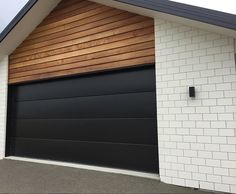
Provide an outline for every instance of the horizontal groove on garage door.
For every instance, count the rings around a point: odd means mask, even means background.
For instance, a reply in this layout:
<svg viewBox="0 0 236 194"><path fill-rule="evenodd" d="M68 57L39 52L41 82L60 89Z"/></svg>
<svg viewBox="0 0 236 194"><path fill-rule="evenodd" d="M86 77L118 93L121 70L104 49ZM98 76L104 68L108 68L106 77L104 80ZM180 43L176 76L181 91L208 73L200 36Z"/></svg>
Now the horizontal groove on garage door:
<svg viewBox="0 0 236 194"><path fill-rule="evenodd" d="M69 162L76 162L93 165L97 165L96 161L99 161L99 166L115 166L118 168L127 168L133 170L139 169L141 171L158 172L157 163L157 146L149 145L122 144L108 143L98 143L88 142L68 141L47 140L31 139L27 139L17 138L11 141L15 143L13 151L15 156L31 157L35 158L57 160L61 160ZM81 149L76 149L79 147Z"/></svg>
<svg viewBox="0 0 236 194"><path fill-rule="evenodd" d="M74 140L87 141L110 142L124 143L145 144L156 144L157 134L156 130L157 128L156 119L148 118L143 119L137 118L130 119L130 118L123 119L114 118L110 119L106 118L104 119L42 119L44 120L36 119L17 119L16 121L10 120L9 128L11 128L11 137L15 137L47 139L55 139ZM32 131L32 126L35 128Z"/></svg>
<svg viewBox="0 0 236 194"><path fill-rule="evenodd" d="M118 93L130 93L150 91L155 91L155 72L152 68L148 67L147 68L129 69L125 71L116 71L108 73L100 73L96 75L90 75L78 77L67 79L59 79L44 82L34 83L25 84L18 87L13 88L17 94L16 101L22 101L46 99L65 98L70 97L68 98L83 96L91 96L95 95L97 96L102 95L106 95ZM70 88L73 84L73 90Z"/></svg>
<svg viewBox="0 0 236 194"><path fill-rule="evenodd" d="M145 93L134 93L104 96L81 97L75 98L42 100L36 101L29 101L19 102L16 104L14 114L17 114L17 118L26 118L30 119L39 118L118 118L155 118L156 114L156 101L155 92L147 92Z"/></svg>

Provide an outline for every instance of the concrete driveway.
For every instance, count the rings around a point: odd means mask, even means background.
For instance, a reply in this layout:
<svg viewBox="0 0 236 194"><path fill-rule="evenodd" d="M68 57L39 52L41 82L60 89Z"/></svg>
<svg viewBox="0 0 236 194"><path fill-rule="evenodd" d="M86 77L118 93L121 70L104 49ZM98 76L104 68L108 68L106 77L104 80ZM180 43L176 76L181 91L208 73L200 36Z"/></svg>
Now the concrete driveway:
<svg viewBox="0 0 236 194"><path fill-rule="evenodd" d="M130 176L86 170L84 170L73 168L33 163L9 160L0 160L0 193L51 193L84 193L89 194L100 193L104 194L107 193L111 194L120 193L146 194L150 193L161 194L207 194L207 192L197 191L191 189L174 186L161 183L159 181L155 180Z"/></svg>

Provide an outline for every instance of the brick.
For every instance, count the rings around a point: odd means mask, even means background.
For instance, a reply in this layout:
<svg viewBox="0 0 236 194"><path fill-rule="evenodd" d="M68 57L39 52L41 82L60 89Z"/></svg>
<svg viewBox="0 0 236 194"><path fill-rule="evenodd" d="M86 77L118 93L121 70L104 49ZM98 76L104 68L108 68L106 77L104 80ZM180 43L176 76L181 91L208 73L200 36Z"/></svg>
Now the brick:
<svg viewBox="0 0 236 194"><path fill-rule="evenodd" d="M212 152L208 151L198 151L198 157L203 158L210 158L211 160L212 156Z"/></svg>
<svg viewBox="0 0 236 194"><path fill-rule="evenodd" d="M213 190L214 188L214 184L212 183L201 181L200 180L200 184L199 184L201 189L209 190Z"/></svg>
<svg viewBox="0 0 236 194"><path fill-rule="evenodd" d="M210 128L210 122L208 121L196 121L196 124L197 128Z"/></svg>
<svg viewBox="0 0 236 194"><path fill-rule="evenodd" d="M189 187L198 188L199 186L199 182L194 180L185 180L185 186Z"/></svg>
<svg viewBox="0 0 236 194"><path fill-rule="evenodd" d="M185 171L190 172L198 172L199 171L198 167L199 169L198 165L193 165L185 164L184 167Z"/></svg>
<svg viewBox="0 0 236 194"><path fill-rule="evenodd" d="M191 179L191 173L189 172L179 171L179 177L185 179Z"/></svg>
<svg viewBox="0 0 236 194"><path fill-rule="evenodd" d="M217 175L223 175L228 176L229 174L229 170L226 168L214 168L214 174Z"/></svg>
<svg viewBox="0 0 236 194"><path fill-rule="evenodd" d="M227 153L221 152L213 152L213 159L223 159L227 160L228 158L228 157Z"/></svg>
<svg viewBox="0 0 236 194"><path fill-rule="evenodd" d="M230 177L224 176L223 175L222 180L223 183L235 185L236 181L236 177Z"/></svg>
<svg viewBox="0 0 236 194"><path fill-rule="evenodd" d="M220 160L206 159L206 164L207 166L218 167L220 166Z"/></svg>
<svg viewBox="0 0 236 194"><path fill-rule="evenodd" d="M192 176L194 180L205 181L206 181L206 175L202 173L193 173Z"/></svg>
<svg viewBox="0 0 236 194"><path fill-rule="evenodd" d="M230 192L230 188L228 184L221 184L217 183L216 185L215 183L215 189L218 191L226 192Z"/></svg>
<svg viewBox="0 0 236 194"><path fill-rule="evenodd" d="M220 129L219 131L219 135L222 136L234 136L235 134L234 129Z"/></svg>
<svg viewBox="0 0 236 194"><path fill-rule="evenodd" d="M199 166L199 172L202 173L212 174L213 172L213 167L203 166Z"/></svg>
<svg viewBox="0 0 236 194"><path fill-rule="evenodd" d="M233 114L219 114L218 116L219 120L233 120L234 118L233 119Z"/></svg>
<svg viewBox="0 0 236 194"><path fill-rule="evenodd" d="M236 152L236 146L234 145L220 145L220 150L223 152Z"/></svg>
<svg viewBox="0 0 236 194"><path fill-rule="evenodd" d="M221 183L221 176L215 175L213 175L207 174L207 181L215 183Z"/></svg>
<svg viewBox="0 0 236 194"><path fill-rule="evenodd" d="M209 151L220 151L220 148L219 144L205 144L205 149Z"/></svg>
<svg viewBox="0 0 236 194"><path fill-rule="evenodd" d="M211 121L211 127L214 128L225 128L226 127L226 123L223 121Z"/></svg>

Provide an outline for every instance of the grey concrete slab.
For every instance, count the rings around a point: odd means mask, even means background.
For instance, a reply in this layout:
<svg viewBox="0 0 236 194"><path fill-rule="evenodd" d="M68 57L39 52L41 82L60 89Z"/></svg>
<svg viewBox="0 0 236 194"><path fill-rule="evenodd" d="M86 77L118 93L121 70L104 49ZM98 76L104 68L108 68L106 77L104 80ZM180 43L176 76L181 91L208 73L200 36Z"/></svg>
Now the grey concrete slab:
<svg viewBox="0 0 236 194"><path fill-rule="evenodd" d="M174 186L162 183L156 180L131 176L117 174L100 172L88 170L50 165L27 162L8 160L0 160L0 193L48 193L53 194L67 193L106 194L106 193L113 194L117 193L132 194L173 194L171 193L180 194L211 194L206 192L193 190L188 188Z"/></svg>

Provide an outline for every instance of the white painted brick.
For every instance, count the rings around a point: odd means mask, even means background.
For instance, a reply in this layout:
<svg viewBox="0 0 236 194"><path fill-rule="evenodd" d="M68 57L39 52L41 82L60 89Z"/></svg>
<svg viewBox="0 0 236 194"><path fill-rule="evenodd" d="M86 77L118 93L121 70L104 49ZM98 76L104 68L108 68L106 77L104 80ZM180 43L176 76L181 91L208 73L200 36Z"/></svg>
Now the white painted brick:
<svg viewBox="0 0 236 194"><path fill-rule="evenodd" d="M205 149L209 151L220 151L220 145L218 144L205 144Z"/></svg>
<svg viewBox="0 0 236 194"><path fill-rule="evenodd" d="M215 183L221 183L221 176L216 175L212 175L208 174L207 177L207 181Z"/></svg>
<svg viewBox="0 0 236 194"><path fill-rule="evenodd" d="M191 173L189 172L179 171L179 177L185 179L191 179Z"/></svg>
<svg viewBox="0 0 236 194"><path fill-rule="evenodd" d="M226 123L223 121L211 121L211 127L214 128L225 128L226 127Z"/></svg>
<svg viewBox="0 0 236 194"><path fill-rule="evenodd" d="M210 122L208 121L197 121L196 124L197 128L210 128Z"/></svg>
<svg viewBox="0 0 236 194"><path fill-rule="evenodd" d="M234 136L235 134L234 129L220 129L219 131L219 135L222 136Z"/></svg>
<svg viewBox="0 0 236 194"><path fill-rule="evenodd" d="M236 121L227 121L227 128L236 128Z"/></svg>
<svg viewBox="0 0 236 194"><path fill-rule="evenodd" d="M235 185L236 181L236 177L231 177L223 176L222 178L222 182L226 184L230 184Z"/></svg>
<svg viewBox="0 0 236 194"><path fill-rule="evenodd" d="M214 184L209 182L200 181L200 187L201 189L210 190L214 190Z"/></svg>
<svg viewBox="0 0 236 194"><path fill-rule="evenodd" d="M199 186L199 182L197 181L189 180L185 180L185 186L189 187L198 188Z"/></svg>
<svg viewBox="0 0 236 194"><path fill-rule="evenodd" d="M230 161L226 160L228 161L221 161L221 166L224 168L232 169L236 169L235 161Z"/></svg>
<svg viewBox="0 0 236 194"><path fill-rule="evenodd" d="M197 138L197 142L202 143L211 143L211 137L209 136L198 136Z"/></svg>
<svg viewBox="0 0 236 194"><path fill-rule="evenodd" d="M213 159L223 159L227 160L228 158L228 154L224 152L213 152Z"/></svg>
<svg viewBox="0 0 236 194"><path fill-rule="evenodd" d="M196 113L209 113L210 108L208 107L196 107Z"/></svg>
<svg viewBox="0 0 236 194"><path fill-rule="evenodd" d="M197 135L197 136L205 134L204 133L204 129L196 128L191 128L190 130L190 134L193 135Z"/></svg>
<svg viewBox="0 0 236 194"><path fill-rule="evenodd" d="M189 117L189 120L198 121L202 120L203 118L202 114L188 114L190 115L185 115Z"/></svg>
<svg viewBox="0 0 236 194"><path fill-rule="evenodd" d="M213 84L222 83L223 81L223 77L221 76L216 76L214 77L209 77L208 80L209 84Z"/></svg>
<svg viewBox="0 0 236 194"><path fill-rule="evenodd" d="M221 184L217 183L216 185L215 183L215 189L218 191L226 192L230 192L230 188L229 185L225 184Z"/></svg>
<svg viewBox="0 0 236 194"><path fill-rule="evenodd" d="M230 185L230 192L232 193L236 193L236 186L232 185Z"/></svg>
<svg viewBox="0 0 236 194"><path fill-rule="evenodd" d="M184 164L176 163L172 163L172 169L175 170L179 170L183 171L184 169Z"/></svg>
<svg viewBox="0 0 236 194"><path fill-rule="evenodd" d="M184 167L185 171L190 172L198 172L199 170L199 166L197 165L193 165L185 164Z"/></svg>
<svg viewBox="0 0 236 194"><path fill-rule="evenodd" d="M203 166L199 166L199 172L202 173L212 174L213 172L213 167Z"/></svg>
<svg viewBox="0 0 236 194"><path fill-rule="evenodd" d="M184 156L187 157L197 157L197 151L189 150L184 150Z"/></svg>
<svg viewBox="0 0 236 194"><path fill-rule="evenodd" d="M229 171L229 175L233 177L236 177L236 169L228 169Z"/></svg>
<svg viewBox="0 0 236 194"><path fill-rule="evenodd" d="M219 120L233 120L233 114L219 114L218 117Z"/></svg>
<svg viewBox="0 0 236 194"><path fill-rule="evenodd" d="M222 84L217 84L216 87L217 90L224 90L222 91L227 90L231 90L231 83L224 83Z"/></svg>
<svg viewBox="0 0 236 194"><path fill-rule="evenodd" d="M225 69L219 68L221 69L215 69L215 74L218 75L229 75L230 73L230 68L223 68Z"/></svg>
<svg viewBox="0 0 236 194"><path fill-rule="evenodd" d="M202 100L203 107L204 106L215 106L216 104L216 99L204 99L206 100ZM210 115L209 113L208 117ZM213 118L213 120L214 120L214 119Z"/></svg>
<svg viewBox="0 0 236 194"><path fill-rule="evenodd" d="M200 173L193 173L192 176L194 180L205 181L206 181L206 174Z"/></svg>
<svg viewBox="0 0 236 194"><path fill-rule="evenodd" d="M203 114L203 120L208 121L217 120L217 114L209 113L207 114ZM213 101L209 100L202 100L207 102L205 102L205 103L207 106L210 105L214 105L214 101L216 103L213 99ZM204 105L204 101L203 104Z"/></svg>
<svg viewBox="0 0 236 194"><path fill-rule="evenodd" d="M208 79L206 78L195 78L194 81L195 86L196 85L200 85L207 84L208 83Z"/></svg>
<svg viewBox="0 0 236 194"><path fill-rule="evenodd" d="M234 145L220 145L220 151L225 152L236 152L236 146Z"/></svg>
<svg viewBox="0 0 236 194"><path fill-rule="evenodd" d="M198 157L203 158L210 158L211 160L212 156L212 152L208 151L198 151Z"/></svg>
<svg viewBox="0 0 236 194"><path fill-rule="evenodd" d="M178 162L182 164L190 164L191 162L191 158L187 157L178 157Z"/></svg>
<svg viewBox="0 0 236 194"><path fill-rule="evenodd" d="M217 99L217 105L232 105L232 99L230 98L226 99L228 98L224 98L220 99ZM225 111L223 106L223 110L220 112L224 112Z"/></svg>
<svg viewBox="0 0 236 194"><path fill-rule="evenodd" d="M218 136L219 134L219 130L217 129L210 128L208 129L204 129L204 135L209 136L211 136L212 139L214 136Z"/></svg>
<svg viewBox="0 0 236 194"><path fill-rule="evenodd" d="M155 19L156 35L155 33L156 40L157 98L158 131L159 135L159 151L161 180L168 183L184 186L197 187L223 192L231 192L236 190L236 186L234 178L236 177L236 112L236 75L234 55L234 42L232 38L218 34L158 19ZM188 86L196 86L196 98L192 99L188 97Z"/></svg>
<svg viewBox="0 0 236 194"><path fill-rule="evenodd" d="M206 164L206 160L202 158L197 157L199 158L194 158L194 155L192 158L192 164L197 165L205 165Z"/></svg>
<svg viewBox="0 0 236 194"><path fill-rule="evenodd" d="M216 167L220 166L220 160L206 159L206 165L209 166Z"/></svg>
<svg viewBox="0 0 236 194"><path fill-rule="evenodd" d="M214 168L214 174L217 175L225 175L225 176L229 175L229 170L226 168Z"/></svg>
<svg viewBox="0 0 236 194"><path fill-rule="evenodd" d="M236 153L235 152L233 153L228 153L229 157L229 160L233 160L236 161Z"/></svg>
<svg viewBox="0 0 236 194"><path fill-rule="evenodd" d="M172 184L180 185L181 186L185 186L185 180L183 179L177 178L173 178L172 180Z"/></svg>

